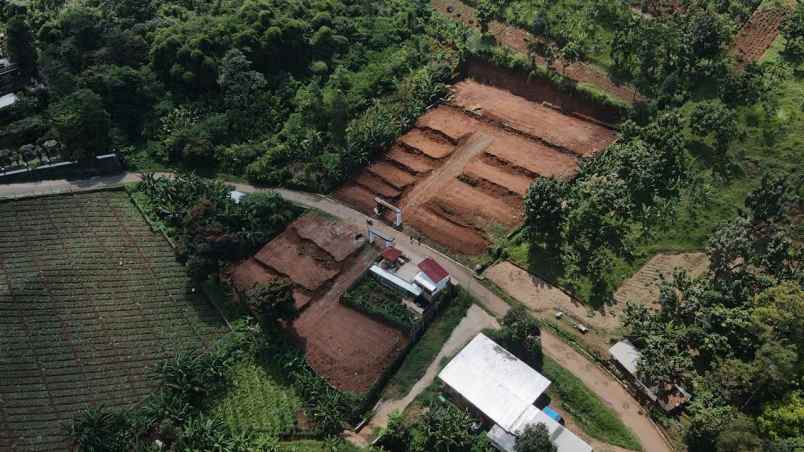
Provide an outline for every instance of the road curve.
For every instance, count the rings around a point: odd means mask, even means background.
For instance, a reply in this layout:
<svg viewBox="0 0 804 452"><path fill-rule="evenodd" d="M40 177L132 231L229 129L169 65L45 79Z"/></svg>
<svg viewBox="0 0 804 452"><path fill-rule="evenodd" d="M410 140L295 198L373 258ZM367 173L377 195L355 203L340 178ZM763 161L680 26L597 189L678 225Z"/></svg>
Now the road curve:
<svg viewBox="0 0 804 452"><path fill-rule="evenodd" d="M614 378L549 331L542 329L542 343L544 352L577 377L615 412L638 438L644 450L651 452L668 452L672 450L651 420L644 414L640 405ZM414 243L408 235L378 221L374 221L374 228L386 235L395 238L394 245L403 252L434 257L450 274L453 280L462 286L489 312L499 319L511 308L506 302L476 280L473 272L469 269L436 250ZM119 175L76 180L55 180L16 184L0 185L0 199L92 190L111 187L141 180L141 173L124 173ZM349 207L334 199L316 194L284 189L271 189L288 201L325 212L345 222L364 227L370 217ZM265 190L248 184L230 183L236 189L246 193Z"/></svg>

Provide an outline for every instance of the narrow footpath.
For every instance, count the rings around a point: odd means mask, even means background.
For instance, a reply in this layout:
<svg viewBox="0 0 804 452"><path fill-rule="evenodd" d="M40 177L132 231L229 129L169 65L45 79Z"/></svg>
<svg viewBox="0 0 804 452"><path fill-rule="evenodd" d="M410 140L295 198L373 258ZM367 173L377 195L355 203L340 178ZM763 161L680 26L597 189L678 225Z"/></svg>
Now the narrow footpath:
<svg viewBox="0 0 804 452"><path fill-rule="evenodd" d="M652 452L668 452L672 450L658 429L643 411L639 403L610 375L544 328L541 337L544 352L577 377L615 412L638 438L644 450ZM405 253L434 257L450 274L452 279L466 290L489 312L497 318L503 317L511 307L490 290L476 280L474 272L445 255L424 245L415 244L410 236L345 205L334 199L321 195L284 189L272 189L288 201L310 208L317 209L359 227L365 227L368 220L373 220L374 227L386 236L395 238L395 246ZM93 190L118 186L122 184L139 181L142 176L138 173L125 173L120 175L79 180L55 180L18 184L0 185L0 199ZM246 193L265 190L248 184L230 183L235 189Z"/></svg>

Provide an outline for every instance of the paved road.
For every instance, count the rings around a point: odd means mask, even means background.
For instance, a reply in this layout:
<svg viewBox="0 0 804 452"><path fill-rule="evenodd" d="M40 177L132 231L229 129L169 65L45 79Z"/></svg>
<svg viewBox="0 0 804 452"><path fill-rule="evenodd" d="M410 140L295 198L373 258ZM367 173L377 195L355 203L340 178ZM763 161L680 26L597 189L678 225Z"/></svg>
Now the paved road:
<svg viewBox="0 0 804 452"><path fill-rule="evenodd" d="M615 379L550 332L542 329L542 343L544 352L576 376L611 408L637 436L644 450L652 452L670 452L670 448L657 428L642 411L639 404ZM434 257L450 274L453 280L465 289L490 313L499 319L511 308L508 304L476 280L473 272L440 252L415 243L409 236L375 220L374 227L385 235L396 238L394 245L404 253ZM140 175L136 173L127 173L117 176L92 178L85 180L56 180L22 184L0 185L0 198L28 196L39 194L82 191L115 186L125 183L139 181ZM345 222L364 227L369 217L331 198L320 195L283 189L274 189L282 197L292 202L330 214ZM262 190L251 185L234 183L235 189L247 193Z"/></svg>

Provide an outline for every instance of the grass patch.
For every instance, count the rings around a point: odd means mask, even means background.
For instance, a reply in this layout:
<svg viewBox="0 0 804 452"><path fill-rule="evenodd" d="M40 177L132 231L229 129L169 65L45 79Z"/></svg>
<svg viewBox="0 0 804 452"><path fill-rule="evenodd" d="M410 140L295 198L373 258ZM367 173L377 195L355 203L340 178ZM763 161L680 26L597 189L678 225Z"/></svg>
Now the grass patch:
<svg viewBox="0 0 804 452"><path fill-rule="evenodd" d="M334 440L304 440L280 443L278 447L278 452L357 452L363 450L345 441L333 439Z"/></svg>
<svg viewBox="0 0 804 452"><path fill-rule="evenodd" d="M242 361L233 368L233 384L222 398L214 402L209 412L223 420L234 431L252 431L274 436L292 431L295 427L296 414L302 409L302 402L293 389L284 383L278 369L268 364L259 362L255 359Z"/></svg>
<svg viewBox="0 0 804 452"><path fill-rule="evenodd" d="M398 399L406 395L417 381L425 374L426 370L437 355L453 331L474 301L468 293L459 287L455 299L448 301L443 309L436 317L417 343L408 354L398 371L389 382L382 396L387 399Z"/></svg>
<svg viewBox="0 0 804 452"><path fill-rule="evenodd" d="M559 397L562 408L566 410L588 435L607 443L634 450L641 450L641 445L633 434L611 409L610 409L576 377L545 355L542 373L552 382L551 388L557 392Z"/></svg>

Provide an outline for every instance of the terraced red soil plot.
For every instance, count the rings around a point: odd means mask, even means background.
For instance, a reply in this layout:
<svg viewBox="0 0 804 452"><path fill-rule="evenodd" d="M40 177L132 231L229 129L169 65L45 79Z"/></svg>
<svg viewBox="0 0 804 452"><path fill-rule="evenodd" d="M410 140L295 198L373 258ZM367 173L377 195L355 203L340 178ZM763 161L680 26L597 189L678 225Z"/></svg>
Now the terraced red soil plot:
<svg viewBox="0 0 804 452"><path fill-rule="evenodd" d="M489 241L482 235L473 229L456 224L430 211L424 207L418 207L405 213L405 222L435 242L461 254L470 255L481 255L489 245Z"/></svg>
<svg viewBox="0 0 804 452"><path fill-rule="evenodd" d="M424 155L433 159L441 159L450 155L454 149L454 143L459 140L454 138L453 142L449 142L446 135L442 136L430 130L426 130L415 128L405 134L399 139L399 143L407 147L412 150L420 152Z"/></svg>
<svg viewBox="0 0 804 452"><path fill-rule="evenodd" d="M0 451L70 451L62 424L69 424L82 408L101 404L117 410L140 402L156 388L155 366L181 349L207 346L225 330L223 321L208 301L193 293L193 285L163 236L154 233L122 190L0 201Z"/></svg>
<svg viewBox="0 0 804 452"><path fill-rule="evenodd" d="M278 275L268 271L264 265L260 264L255 258L249 258L231 267L227 273L227 277L235 288L244 292L260 284L265 284L277 279Z"/></svg>
<svg viewBox="0 0 804 452"><path fill-rule="evenodd" d="M385 156L387 160L392 161L399 165L403 166L411 172L418 174L421 173L425 173L432 170L435 166L432 160L420 154L416 154L408 151L396 144Z"/></svg>
<svg viewBox="0 0 804 452"><path fill-rule="evenodd" d="M476 121L459 110L442 105L438 107L430 110L417 120L417 127L422 128L430 129L438 132L449 138L454 144L476 131ZM408 143L407 139L408 135L404 135L401 140L404 143ZM418 132L412 136L422 136Z"/></svg>
<svg viewBox="0 0 804 452"><path fill-rule="evenodd" d="M463 175L470 179L480 179L492 182L506 189L523 197L525 196L533 179L527 176L509 171L501 167L489 163L481 156L469 163L464 170Z"/></svg>
<svg viewBox="0 0 804 452"><path fill-rule="evenodd" d="M564 153L556 149L538 142L479 121L478 120L477 130L494 138L491 144L485 152L501 161L525 170L535 176L566 178L574 176L577 171L578 162L576 157L569 153Z"/></svg>
<svg viewBox="0 0 804 452"><path fill-rule="evenodd" d="M416 181L415 177L409 173L386 161L377 161L369 165L367 170L371 173L380 178L395 188L402 190Z"/></svg>
<svg viewBox="0 0 804 452"><path fill-rule="evenodd" d="M787 13L786 9L781 7L773 8L765 8L759 7L739 31L734 39L733 52L741 66L753 62L758 61L770 47L778 35L780 27Z"/></svg>
<svg viewBox="0 0 804 452"><path fill-rule="evenodd" d="M341 262L361 248L367 242L362 236L362 231L351 225L331 220L315 214L307 214L294 221L289 227L293 228L301 239L311 241L326 252L337 262Z"/></svg>
<svg viewBox="0 0 804 452"><path fill-rule="evenodd" d="M521 222L521 206L511 205L499 197L488 194L484 190L476 188L458 180L453 180L426 204L429 209L460 225L472 227L482 230L487 230L496 225L502 225L513 228Z"/></svg>
<svg viewBox="0 0 804 452"><path fill-rule="evenodd" d="M550 144L563 148L580 155L590 155L602 149L617 137L614 131L589 121L563 114L553 109L527 100L502 89L468 80L464 80L453 86L454 96L451 103L462 108L475 112L484 118L498 124L510 127L525 134L545 141Z"/></svg>
<svg viewBox="0 0 804 452"><path fill-rule="evenodd" d="M290 278L293 282L310 291L315 291L339 273L340 269L334 265L332 257L312 244L306 244L302 242L292 227L288 227L284 232L270 242L255 255L255 259L277 272Z"/></svg>
<svg viewBox="0 0 804 452"><path fill-rule="evenodd" d="M386 199L396 199L401 193L401 191L393 187L382 179L366 171L361 171L354 180L354 182L366 189ZM374 205L373 200L368 199L370 208Z"/></svg>
<svg viewBox="0 0 804 452"><path fill-rule="evenodd" d="M352 182L349 182L336 191L334 197L338 199L364 213L370 214L376 206L375 198L377 194L370 191L362 185L358 185ZM364 171L361 175L366 172Z"/></svg>

